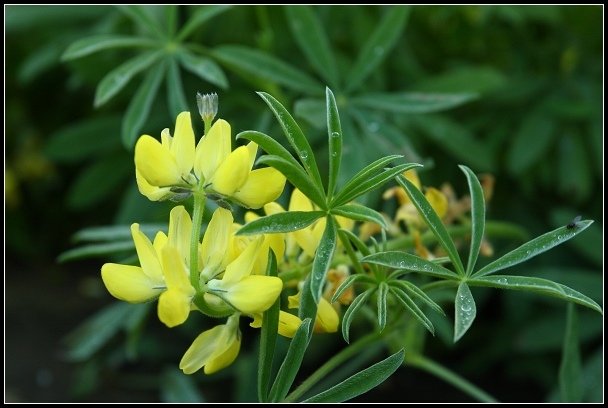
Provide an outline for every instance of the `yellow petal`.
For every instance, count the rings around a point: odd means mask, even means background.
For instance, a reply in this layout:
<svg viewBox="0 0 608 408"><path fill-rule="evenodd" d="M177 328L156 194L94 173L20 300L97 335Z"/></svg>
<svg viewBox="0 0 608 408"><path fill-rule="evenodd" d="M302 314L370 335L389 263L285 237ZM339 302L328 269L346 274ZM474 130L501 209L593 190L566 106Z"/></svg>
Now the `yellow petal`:
<svg viewBox="0 0 608 408"><path fill-rule="evenodd" d="M321 298L318 305L316 318L314 332L322 332L331 333L336 332L339 324L339 317L337 313L330 303L324 298Z"/></svg>
<svg viewBox="0 0 608 408"><path fill-rule="evenodd" d="M426 190L425 196L439 217L443 218L447 212L448 206L448 201L446 196L440 191L434 188L430 187Z"/></svg>
<svg viewBox="0 0 608 408"><path fill-rule="evenodd" d="M232 229L233 217L231 212L223 208L217 208L210 221L202 241L202 260L204 268L202 274L210 279L222 270L224 265L224 260L227 254L231 229Z"/></svg>
<svg viewBox="0 0 608 408"><path fill-rule="evenodd" d="M298 188L293 190L290 200L289 207L289 211L313 211L314 209L313 204L310 199L303 194Z"/></svg>
<svg viewBox="0 0 608 408"><path fill-rule="evenodd" d="M231 337L228 341L229 347L222 353L215 353L204 367L204 373L208 375L212 374L230 365L236 358L240 350L241 341L240 336L236 335Z"/></svg>
<svg viewBox="0 0 608 408"><path fill-rule="evenodd" d="M250 158L249 165L249 170L251 170L252 169L257 155L258 146L255 142L251 142L247 144L247 146L249 153L249 160Z"/></svg>
<svg viewBox="0 0 608 408"><path fill-rule="evenodd" d="M163 275L160 261L154 248L147 236L140 231L139 224L135 223L131 227L131 231L140 263L144 273L150 277L154 281L163 281Z"/></svg>
<svg viewBox="0 0 608 408"><path fill-rule="evenodd" d="M317 221L310 226L294 232L292 234L300 248L310 257L314 257L317 248L321 237L325 228L326 222L324 218Z"/></svg>
<svg viewBox="0 0 608 408"><path fill-rule="evenodd" d="M107 263L102 266L101 273L104 284L111 295L121 300L133 303L145 302L155 298L164 290L164 283L161 281L155 281L143 272L142 268L134 266Z"/></svg>
<svg viewBox="0 0 608 408"><path fill-rule="evenodd" d="M184 296L192 297L196 290L191 286L189 278L189 272L179 253L176 248L166 245L162 250L162 268L166 284L169 289L175 289L183 292Z"/></svg>
<svg viewBox="0 0 608 408"><path fill-rule="evenodd" d="M174 136L171 145L171 152L177 163L179 171L183 175L191 174L190 173L193 167L195 155L195 139L191 121L190 112L182 112L177 116Z"/></svg>
<svg viewBox="0 0 608 408"><path fill-rule="evenodd" d="M248 223L256 219L260 218L260 216L256 213L252 211L247 211L244 217L245 223Z"/></svg>
<svg viewBox="0 0 608 408"><path fill-rule="evenodd" d="M191 374L197 371L205 365L218 347L222 347L224 350L228 348L226 344L222 346L222 342L226 337L225 333L226 327L225 325L218 325L209 330L207 330L197 336L182 358L179 365L180 369L186 374Z"/></svg>
<svg viewBox="0 0 608 408"><path fill-rule="evenodd" d="M196 148L194 168L196 176L208 180L213 175L219 166L231 152L231 129L229 123L222 119L218 119L213 125L207 134L199 142Z"/></svg>
<svg viewBox="0 0 608 408"><path fill-rule="evenodd" d="M280 278L276 277L254 275L256 276L248 276L236 282L225 282L222 280L213 280L208 283L208 287L212 293L218 294L239 311L246 314L262 313L273 305L282 290L282 282Z"/></svg>
<svg viewBox="0 0 608 408"><path fill-rule="evenodd" d="M263 236L249 242L247 247L237 258L227 265L222 280L226 283L231 282L236 282L248 275L250 275L252 269L255 261L261 248L261 245L264 239Z"/></svg>
<svg viewBox="0 0 608 408"><path fill-rule="evenodd" d="M263 314L261 313L256 313L251 316L254 320L250 323L250 327L255 328L260 328L262 327L263 319Z"/></svg>
<svg viewBox="0 0 608 408"><path fill-rule="evenodd" d="M237 356L240 346L240 336L238 328L238 315L233 315L228 318L227 324L217 326L200 334L188 349L180 362L180 368L186 374L191 374L197 371L205 365L205 373L210 374L232 363ZM207 363L212 367L207 370Z"/></svg>
<svg viewBox="0 0 608 408"><path fill-rule="evenodd" d="M189 265L190 237L192 229L192 222L189 214L186 210L184 206L176 206L171 210L170 215L169 229L168 244L176 248L183 262L187 265Z"/></svg>
<svg viewBox="0 0 608 408"><path fill-rule="evenodd" d="M159 318L164 324L171 328L181 324L186 321L190 311L191 297L184 296L184 293L176 289L169 289L160 295L158 303L158 310L157 310Z"/></svg>
<svg viewBox="0 0 608 408"><path fill-rule="evenodd" d="M161 255L162 249L167 243L168 242L168 238L167 237L163 231L158 231L154 239L153 244L154 249L157 255L158 259L160 259Z"/></svg>
<svg viewBox="0 0 608 408"><path fill-rule="evenodd" d="M212 184L211 189L218 193L226 196L230 196L236 191L241 188L246 181L249 173L249 153L247 147L241 146L229 154L223 162L219 166L213 175L207 181Z"/></svg>
<svg viewBox="0 0 608 408"><path fill-rule="evenodd" d="M403 174L405 177L407 179L419 189L421 188L421 184L416 170L415 169L406 170Z"/></svg>
<svg viewBox="0 0 608 408"><path fill-rule="evenodd" d="M141 175L150 185L160 187L182 184L181 175L178 165L170 151L155 139L148 135L143 135L138 140L135 147L135 163L136 169Z"/></svg>
<svg viewBox="0 0 608 408"><path fill-rule="evenodd" d="M145 178L142 176L140 171L136 169L136 179L139 191L143 195L152 201L161 201L166 199L173 195L170 190L170 187L161 187L153 186L147 182Z"/></svg>
<svg viewBox="0 0 608 408"><path fill-rule="evenodd" d="M285 212L285 209L279 204L275 202L270 202L264 205L264 210L266 215L270 215L278 213Z"/></svg>
<svg viewBox="0 0 608 408"><path fill-rule="evenodd" d="M168 148L166 149L171 150L171 146L173 141L173 138L170 133L170 128L166 128L162 130L161 135L161 142L162 146Z"/></svg>
<svg viewBox="0 0 608 408"><path fill-rule="evenodd" d="M284 337L293 338L297 330L301 324L301 320L296 316L292 314L282 311L279 312L279 318L278 333Z"/></svg>
<svg viewBox="0 0 608 408"><path fill-rule="evenodd" d="M279 197L283 191L286 179L284 175L275 169L270 167L257 169L250 172L244 184L239 189L234 192L233 197L240 202L251 208L260 208L265 204L271 202Z"/></svg>

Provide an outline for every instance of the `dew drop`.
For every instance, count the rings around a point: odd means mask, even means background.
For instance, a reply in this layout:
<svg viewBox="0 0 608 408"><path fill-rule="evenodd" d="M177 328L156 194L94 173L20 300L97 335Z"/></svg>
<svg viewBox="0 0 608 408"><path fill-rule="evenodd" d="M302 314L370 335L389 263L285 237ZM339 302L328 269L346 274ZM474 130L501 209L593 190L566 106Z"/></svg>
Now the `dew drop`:
<svg viewBox="0 0 608 408"><path fill-rule="evenodd" d="M462 306L460 307L462 311L466 313L466 312L470 312L472 308L470 304L462 304L464 305L460 305Z"/></svg>
<svg viewBox="0 0 608 408"><path fill-rule="evenodd" d="M527 255L530 255L531 253L530 249L529 251L528 249L526 252Z"/></svg>
<svg viewBox="0 0 608 408"><path fill-rule="evenodd" d="M337 151L336 153L335 151L331 153L332 158L333 157L337 157Z"/></svg>
<svg viewBox="0 0 608 408"><path fill-rule="evenodd" d="M425 271L429 271L430 270L430 266L425 264L423 267L423 268Z"/></svg>
<svg viewBox="0 0 608 408"><path fill-rule="evenodd" d="M300 157L304 160L306 160L308 157L308 153L305 151L301 151L300 153Z"/></svg>
<svg viewBox="0 0 608 408"><path fill-rule="evenodd" d="M331 135L331 137L336 138L340 137L340 133L338 132L332 132Z"/></svg>
<svg viewBox="0 0 608 408"><path fill-rule="evenodd" d="M498 281L498 283L505 284L507 283L507 279L505 278L500 278Z"/></svg>
<svg viewBox="0 0 608 408"><path fill-rule="evenodd" d="M399 264L400 267L403 268L407 265L406 264L405 261L401 261Z"/></svg>

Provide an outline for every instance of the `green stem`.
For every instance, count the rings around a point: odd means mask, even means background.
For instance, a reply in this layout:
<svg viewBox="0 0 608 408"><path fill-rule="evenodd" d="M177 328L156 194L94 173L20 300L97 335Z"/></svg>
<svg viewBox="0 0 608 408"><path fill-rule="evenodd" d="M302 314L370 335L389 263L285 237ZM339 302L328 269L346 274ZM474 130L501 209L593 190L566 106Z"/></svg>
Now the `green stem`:
<svg viewBox="0 0 608 408"><path fill-rule="evenodd" d="M203 189L203 181L201 181L193 193L194 199L193 209L192 226L190 245L190 280L191 284L198 293L200 290L199 274L198 265L198 252L201 226L204 210L205 208L206 196Z"/></svg>
<svg viewBox="0 0 608 408"><path fill-rule="evenodd" d="M374 332L360 339L343 349L324 364L311 375L283 400L283 402L294 402L322 379L336 369L341 364L359 353L371 343L383 336L383 333L387 333L388 329L381 332Z"/></svg>
<svg viewBox="0 0 608 408"><path fill-rule="evenodd" d="M421 355L417 355L415 356L411 356L405 361L410 365L432 374L445 381L477 400L482 402L491 403L496 403L499 401L473 384L447 368Z"/></svg>

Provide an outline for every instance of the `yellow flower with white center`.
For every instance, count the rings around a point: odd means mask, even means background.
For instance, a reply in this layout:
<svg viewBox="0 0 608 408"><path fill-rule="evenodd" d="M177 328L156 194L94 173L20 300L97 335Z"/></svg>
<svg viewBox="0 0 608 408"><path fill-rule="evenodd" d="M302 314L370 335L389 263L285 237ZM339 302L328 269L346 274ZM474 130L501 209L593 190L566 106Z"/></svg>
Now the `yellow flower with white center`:
<svg viewBox="0 0 608 408"><path fill-rule="evenodd" d="M204 367L204 374L212 374L230 365L236 358L239 352L241 343L241 334L238 327L239 315L237 312L229 317L226 324L216 326L200 334L188 349L181 360L179 366L182 371L186 374L192 374Z"/></svg>
<svg viewBox="0 0 608 408"><path fill-rule="evenodd" d="M159 297L158 310L159 319L169 327L173 327L182 323L187 319L190 309L190 305L195 292L188 279L188 254L189 236L192 226L189 214L182 205L172 209L170 214L169 235L167 236L162 232L157 233L153 243L141 232L138 224L132 224L131 230L141 267L110 263L104 264L101 269L102 279L109 292L118 299L133 303L145 302Z"/></svg>
<svg viewBox="0 0 608 408"><path fill-rule="evenodd" d="M275 169L270 167L252 170L258 147L253 141L232 151L231 146L231 127L224 119L217 120L210 129L207 135L203 136L195 147L194 133L189 112L182 112L177 117L174 136L171 136L168 129L163 130L160 142L147 134L140 137L135 146L135 155L136 177L140 192L151 200L155 201L187 195L201 183L205 193L228 198L250 208L259 208L279 197L283 190L286 179L284 175Z"/></svg>

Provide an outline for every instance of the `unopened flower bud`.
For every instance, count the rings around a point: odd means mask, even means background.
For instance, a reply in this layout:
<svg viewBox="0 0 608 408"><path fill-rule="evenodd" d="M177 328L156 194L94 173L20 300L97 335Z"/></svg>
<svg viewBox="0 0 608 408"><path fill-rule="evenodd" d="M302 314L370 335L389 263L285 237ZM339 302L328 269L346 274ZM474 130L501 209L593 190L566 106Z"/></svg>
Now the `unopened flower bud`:
<svg viewBox="0 0 608 408"><path fill-rule="evenodd" d="M218 111L218 96L216 93L204 94L204 95L197 91L197 104L199 112L202 118L205 123L211 123L215 117Z"/></svg>

